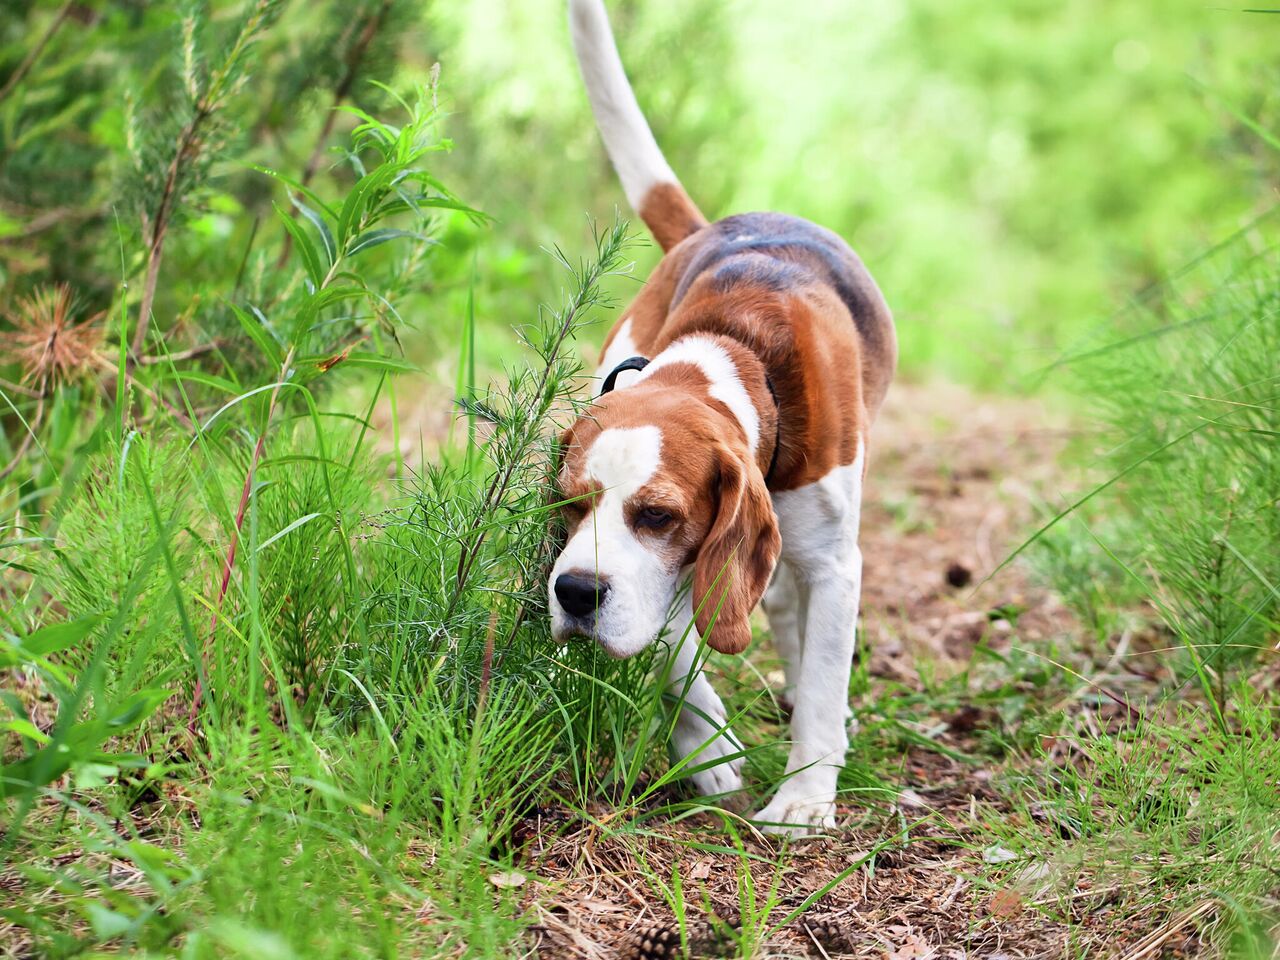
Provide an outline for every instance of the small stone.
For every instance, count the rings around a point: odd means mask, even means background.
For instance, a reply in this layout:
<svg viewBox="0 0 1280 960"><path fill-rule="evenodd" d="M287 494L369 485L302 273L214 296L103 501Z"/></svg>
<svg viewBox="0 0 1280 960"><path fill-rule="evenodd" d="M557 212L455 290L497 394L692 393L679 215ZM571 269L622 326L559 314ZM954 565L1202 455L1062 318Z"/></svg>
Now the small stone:
<svg viewBox="0 0 1280 960"><path fill-rule="evenodd" d="M948 585L955 589L960 589L966 587L972 582L973 576L972 571L966 566L958 562L953 562L948 567L945 573L945 578Z"/></svg>
<svg viewBox="0 0 1280 960"><path fill-rule="evenodd" d="M525 884L527 879L525 875L517 871L508 871L495 873L490 875L489 880L495 887L502 888L516 888Z"/></svg>
<svg viewBox="0 0 1280 960"><path fill-rule="evenodd" d="M988 903L988 911L990 915L999 919L1013 919L1022 913L1023 908L1022 899L1017 891L1005 888L997 891L993 894Z"/></svg>

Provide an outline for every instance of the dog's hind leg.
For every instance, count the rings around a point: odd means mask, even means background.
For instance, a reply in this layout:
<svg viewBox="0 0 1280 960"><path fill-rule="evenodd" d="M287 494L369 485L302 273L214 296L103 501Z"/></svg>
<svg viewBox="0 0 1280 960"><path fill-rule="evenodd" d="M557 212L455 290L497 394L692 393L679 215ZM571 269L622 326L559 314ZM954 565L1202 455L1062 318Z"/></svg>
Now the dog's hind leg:
<svg viewBox="0 0 1280 960"><path fill-rule="evenodd" d="M691 778L700 795L711 796L731 793L741 788L742 747L728 727L725 706L702 670L706 648L700 644L690 601L685 600L670 626L666 639L671 649L666 690L677 713L671 736L671 745L675 761L688 758L686 769L712 764L705 769L692 773Z"/></svg>
<svg viewBox="0 0 1280 960"><path fill-rule="evenodd" d="M787 777L770 803L753 818L771 833L802 834L834 825L837 780L848 745L848 688L854 651L863 559L858 546L863 454L861 445L854 463L836 469L814 484L774 496L782 534L784 555L797 578L802 647L791 726L792 746L786 769Z"/></svg>
<svg viewBox="0 0 1280 960"><path fill-rule="evenodd" d="M799 594L794 572L781 560L777 565L773 579L761 602L767 615L775 649L782 660L785 680L783 689L779 697L780 704L789 711L795 704L795 688L799 679L802 653Z"/></svg>

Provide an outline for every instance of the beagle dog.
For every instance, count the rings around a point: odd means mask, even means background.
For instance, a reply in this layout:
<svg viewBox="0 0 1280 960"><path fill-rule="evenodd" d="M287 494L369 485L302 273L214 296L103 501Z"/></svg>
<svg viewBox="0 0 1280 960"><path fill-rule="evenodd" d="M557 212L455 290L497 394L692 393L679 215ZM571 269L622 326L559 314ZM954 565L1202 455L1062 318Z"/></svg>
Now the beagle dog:
<svg viewBox="0 0 1280 960"><path fill-rule="evenodd" d="M770 803L752 818L765 829L795 835L834 825L836 780L847 750L848 694L861 582L858 528L869 428L886 394L897 361L891 313L866 268L840 236L801 219L774 213L740 214L709 224L678 182L655 141L625 75L601 0L569 0L573 42L597 125L630 204L647 225L666 255L607 338L597 374L604 381L600 397L563 436L558 481L564 502L567 541L549 576L548 595L555 638L590 637L614 657L629 657L661 639L671 648L668 682L680 701L672 748L690 759L694 784L704 795L721 796L741 788L742 749L727 726L724 705L701 671L699 637L716 652L739 653L751 642L750 613L761 599L785 670L785 699L793 705L787 775Z"/></svg>

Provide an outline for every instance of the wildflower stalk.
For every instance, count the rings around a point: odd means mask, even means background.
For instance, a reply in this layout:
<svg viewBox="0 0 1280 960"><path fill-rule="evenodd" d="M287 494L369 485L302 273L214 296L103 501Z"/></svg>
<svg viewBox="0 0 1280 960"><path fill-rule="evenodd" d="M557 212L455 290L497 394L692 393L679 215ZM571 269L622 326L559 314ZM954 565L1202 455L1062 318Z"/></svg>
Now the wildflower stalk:
<svg viewBox="0 0 1280 960"><path fill-rule="evenodd" d="M422 211L438 206L474 213L468 208L440 192L433 179L417 165L432 147L429 137L431 117L421 99L405 124L393 128L368 117L354 136L354 150L367 149L379 152L383 161L365 172L341 207L342 214L303 188L317 206L306 224L300 224L277 205L287 235L293 238L311 285L297 309L284 356L279 361L263 424L250 459L230 537L205 649L213 644L237 555L238 542L267 436L284 385L294 373L295 358L321 347L332 353L339 345L316 340L315 325L322 310L329 305L359 299L379 306L383 301L365 286L363 280L351 271L351 261L364 247L400 237L421 238L425 220ZM392 191L418 216L418 231L386 230L380 234L372 229L389 214L387 200ZM338 507L330 489L328 493L349 581L356 580L355 564ZM316 365L322 373L341 360L354 344L349 341L329 362ZM188 720L193 724L204 693L198 680ZM294 188L298 184L271 171L262 170ZM425 185L419 193L409 194L415 185ZM252 325L252 318L240 311L245 323ZM327 467L323 468L325 484L328 490Z"/></svg>

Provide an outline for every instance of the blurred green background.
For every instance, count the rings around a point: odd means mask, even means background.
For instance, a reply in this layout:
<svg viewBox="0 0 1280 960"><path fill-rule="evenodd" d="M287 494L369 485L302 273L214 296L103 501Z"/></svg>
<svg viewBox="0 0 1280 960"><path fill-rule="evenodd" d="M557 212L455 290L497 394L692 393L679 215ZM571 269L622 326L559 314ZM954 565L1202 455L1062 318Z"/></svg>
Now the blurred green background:
<svg viewBox="0 0 1280 960"><path fill-rule="evenodd" d="M1280 18L1186 0L1160 3L940 0L786 3L757 0L626 0L609 4L625 64L671 164L709 216L772 208L811 218L842 233L866 260L898 316L905 376L937 374L995 390L1017 389L1137 291L1249 221L1274 199L1276 171L1241 115L1269 126L1276 118L1275 43ZM196 200L205 214L169 243L158 311L162 327L185 310L215 260L234 273L260 224L271 231L273 185L243 165L246 159L295 173L307 165L347 71L351 26L378 12L381 27L349 83L348 101L377 111L388 103L375 78L400 89L426 80L438 61L445 132L457 145L437 171L464 200L496 218L485 228L456 217L446 228L433 289L402 313L420 332L405 339L409 355L451 384L460 320L473 274L482 333L477 348L482 367L493 370L515 349L509 326L528 322L531 300L556 298L560 274L539 248L559 245L573 256L589 242L587 214L606 223L623 200L595 132L571 54L562 0L478 0L420 5L366 1L284 5L279 24L263 39L248 91L228 108L236 158L215 163ZM177 96L172 90L179 6L99 1L59 33L17 96L0 105L8 145L0 178L0 234L18 234L31 215L66 203L84 211L41 233L39 244L0 244L0 269L12 293L39 281L66 279L106 303L121 263L116 218L133 229L120 166L131 110ZM55 4L20 4L27 14L5 18L0 55L15 65L56 8ZM233 21L243 5L221 0L206 7L214 29ZM327 141L341 143L354 118L341 113ZM636 277L646 276L658 253L641 250Z"/></svg>
<svg viewBox="0 0 1280 960"><path fill-rule="evenodd" d="M1243 225L1273 201L1276 180L1265 146L1236 119L1233 109L1266 123L1276 115L1274 49L1280 19L1181 0L1154 5L1095 0L1023 0L995 5L965 0L894 2L650 2L610 3L622 56L646 113L677 174L710 217L752 209L776 209L808 217L841 233L865 259L897 314L906 375L937 373L998 390L1014 388L1136 292ZM537 284L550 274L530 251L539 244L574 244L582 232L582 210L602 219L624 203L587 112L558 0L518 3L479 0L451 11L437 4L423 29L423 60L440 60L458 149L448 173L461 194L499 219L482 255ZM481 312L500 315L507 297L490 290ZM657 256L652 251L640 263L642 276Z"/></svg>

